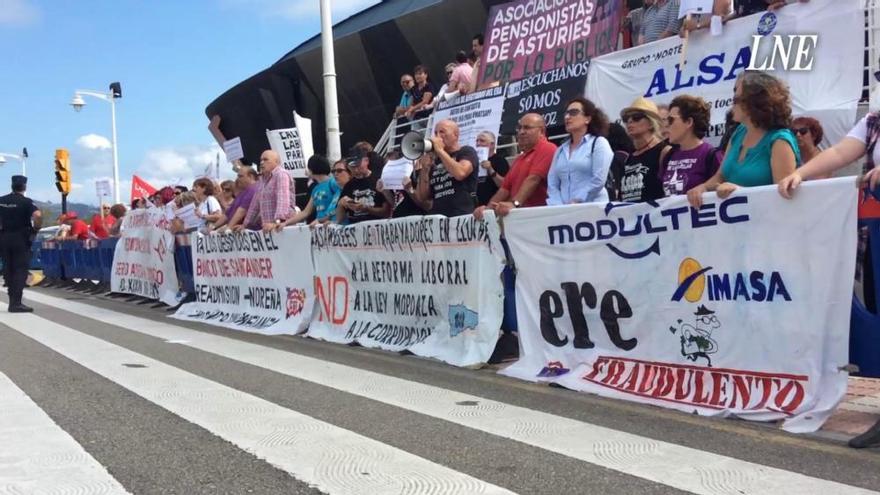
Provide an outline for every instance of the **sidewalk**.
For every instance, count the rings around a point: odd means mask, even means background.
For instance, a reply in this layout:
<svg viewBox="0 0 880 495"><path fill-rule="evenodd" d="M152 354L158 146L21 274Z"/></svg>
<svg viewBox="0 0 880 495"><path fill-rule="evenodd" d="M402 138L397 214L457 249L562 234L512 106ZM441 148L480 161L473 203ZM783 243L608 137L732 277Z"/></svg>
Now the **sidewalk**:
<svg viewBox="0 0 880 495"><path fill-rule="evenodd" d="M880 379L870 378L850 377L846 396L832 416L818 433L839 439L846 440L863 432L872 426L880 417Z"/></svg>

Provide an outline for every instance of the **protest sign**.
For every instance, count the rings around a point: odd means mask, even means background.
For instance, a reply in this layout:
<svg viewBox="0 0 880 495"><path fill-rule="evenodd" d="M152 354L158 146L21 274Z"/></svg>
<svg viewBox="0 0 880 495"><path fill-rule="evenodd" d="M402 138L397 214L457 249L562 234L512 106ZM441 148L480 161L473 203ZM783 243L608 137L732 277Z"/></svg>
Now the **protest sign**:
<svg viewBox="0 0 880 495"><path fill-rule="evenodd" d="M178 283L174 259L174 238L167 229L167 222L163 210L158 208L131 210L123 219L122 236L116 245L111 276L111 287L113 292L136 295L150 299L155 299L172 306L178 304Z"/></svg>
<svg viewBox="0 0 880 495"><path fill-rule="evenodd" d="M709 14L713 12L714 0L680 0L678 17L683 18L689 15L698 15Z"/></svg>
<svg viewBox="0 0 880 495"><path fill-rule="evenodd" d="M314 300L310 230L304 227L289 227L278 233L265 234L260 231L246 231L222 234L193 234L192 243L195 293L196 301L181 306L173 317L178 319L203 322L240 330L265 334L295 334L305 330L311 317Z"/></svg>
<svg viewBox="0 0 880 495"><path fill-rule="evenodd" d="M111 181L108 179L99 179L95 181L96 190L96 194L100 200L102 198L111 196Z"/></svg>
<svg viewBox="0 0 880 495"><path fill-rule="evenodd" d="M224 152L228 161L231 162L244 158L244 154L240 137L236 137L223 143Z"/></svg>
<svg viewBox="0 0 880 495"><path fill-rule="evenodd" d="M414 168L412 160L401 158L402 159L387 161L382 170L381 179L383 184L383 188L387 190L403 190L403 179L410 177Z"/></svg>
<svg viewBox="0 0 880 495"><path fill-rule="evenodd" d="M184 224L184 228L188 230L200 227L203 224L196 214L196 207L195 203L191 203L175 210L175 217L181 220Z"/></svg>
<svg viewBox="0 0 880 495"><path fill-rule="evenodd" d="M850 178L805 183L792 201L781 198L774 186L738 189L725 200L708 193L701 208L691 208L685 196L673 196L652 204L592 204L515 210L504 218L504 231L517 267L516 299L522 357L502 373L531 381L557 382L566 388L708 415L732 415L761 421L784 420L783 428L793 432L816 431L846 393L849 328L856 246L856 192Z"/></svg>
<svg viewBox="0 0 880 495"><path fill-rule="evenodd" d="M362 345L397 351L408 350L420 356L433 357L457 366L467 366L486 362L493 351L498 338L502 314L503 291L500 276L503 264L494 252L500 248L497 237L490 237L487 224L470 215L450 218L436 216L404 218L378 222L364 222L349 226L328 226L315 229L313 233L316 308L308 336L340 343L358 342Z"/></svg>
<svg viewBox="0 0 880 495"><path fill-rule="evenodd" d="M564 114L567 103L572 99L583 94L590 62L586 61L574 65L563 67L538 74L516 81L510 82L507 86L501 130L502 134L515 134L519 118L526 113L537 113L543 116L546 126L551 127L564 125Z"/></svg>
<svg viewBox="0 0 880 495"><path fill-rule="evenodd" d="M495 82L507 82L554 69L587 61L593 57L614 51L617 46L624 3L620 0L609 0L600 3L580 0L560 0L552 2L536 2L532 0L517 0L512 2L494 6L490 9L485 30L485 41L478 80L479 87L484 87Z"/></svg>
<svg viewBox="0 0 880 495"><path fill-rule="evenodd" d="M459 127L459 144L475 147L477 135L483 131L489 131L497 138L504 108L504 87L497 87L473 93L448 101L440 103L431 117L429 128L429 135L433 135L434 126L442 120L448 119L454 121Z"/></svg>

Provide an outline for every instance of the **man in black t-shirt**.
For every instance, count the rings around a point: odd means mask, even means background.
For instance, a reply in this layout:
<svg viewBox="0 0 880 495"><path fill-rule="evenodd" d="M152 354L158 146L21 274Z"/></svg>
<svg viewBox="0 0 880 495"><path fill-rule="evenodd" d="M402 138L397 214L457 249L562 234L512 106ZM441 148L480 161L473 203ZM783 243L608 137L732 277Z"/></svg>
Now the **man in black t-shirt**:
<svg viewBox="0 0 880 495"><path fill-rule="evenodd" d="M435 125L435 135L431 140L433 144L433 152L420 158L421 166L417 195L420 201L430 205L430 214L441 215L449 217L472 214L476 206L477 175L478 157L473 147L459 145L459 129L456 123L450 120L442 120Z"/></svg>
<svg viewBox="0 0 880 495"><path fill-rule="evenodd" d="M384 195L376 190L376 177L372 174L371 169L375 168L380 170L384 163L383 159L376 153L370 153L365 156L347 163L353 177L343 188L337 206L337 223L344 224L351 224L369 220L386 219L389 213L389 206Z"/></svg>

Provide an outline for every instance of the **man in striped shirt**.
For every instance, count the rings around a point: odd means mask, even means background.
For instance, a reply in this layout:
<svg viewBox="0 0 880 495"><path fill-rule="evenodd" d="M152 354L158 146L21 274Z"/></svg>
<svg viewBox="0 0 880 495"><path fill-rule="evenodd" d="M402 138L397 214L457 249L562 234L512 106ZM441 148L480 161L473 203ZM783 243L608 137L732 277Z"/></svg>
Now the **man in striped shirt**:
<svg viewBox="0 0 880 495"><path fill-rule="evenodd" d="M682 21L678 17L680 5L679 0L645 0L645 4L638 41L638 45L645 44L675 35L679 32Z"/></svg>
<svg viewBox="0 0 880 495"><path fill-rule="evenodd" d="M250 225L259 219L264 232L269 232L289 217L295 204L295 187L293 178L281 167L279 155L275 151L267 150L261 154L260 163L261 177L257 193L249 208L244 222L240 225L236 226L234 230L238 231L242 229L244 225Z"/></svg>

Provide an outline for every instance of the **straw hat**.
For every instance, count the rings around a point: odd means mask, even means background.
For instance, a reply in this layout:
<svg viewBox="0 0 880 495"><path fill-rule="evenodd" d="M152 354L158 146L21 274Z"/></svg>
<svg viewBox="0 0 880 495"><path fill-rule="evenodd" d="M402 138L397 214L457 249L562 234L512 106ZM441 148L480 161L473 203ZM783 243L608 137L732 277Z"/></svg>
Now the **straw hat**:
<svg viewBox="0 0 880 495"><path fill-rule="evenodd" d="M659 120L659 112L655 103L643 97L639 97L628 107L624 108L620 113L621 119L627 114L635 112L641 112L647 114L655 119Z"/></svg>

